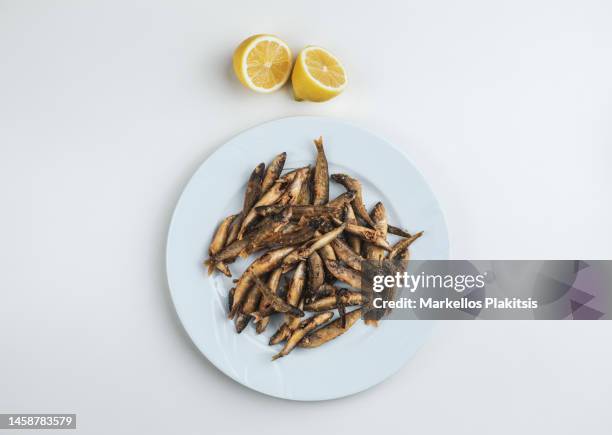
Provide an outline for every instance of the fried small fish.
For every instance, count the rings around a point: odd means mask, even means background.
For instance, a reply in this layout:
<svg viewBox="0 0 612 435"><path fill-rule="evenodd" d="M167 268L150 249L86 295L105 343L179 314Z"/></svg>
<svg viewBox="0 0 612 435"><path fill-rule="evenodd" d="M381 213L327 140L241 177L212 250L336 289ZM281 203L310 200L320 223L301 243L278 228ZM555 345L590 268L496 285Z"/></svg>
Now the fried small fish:
<svg viewBox="0 0 612 435"><path fill-rule="evenodd" d="M315 237L315 230L309 227L305 227L295 231L284 233L278 233L266 240L266 244L265 247L278 248L287 246L291 246L305 243L311 240Z"/></svg>
<svg viewBox="0 0 612 435"><path fill-rule="evenodd" d="M328 207L337 208L343 208L354 200L355 196L355 191L348 191L341 194L337 197L330 201L327 205Z"/></svg>
<svg viewBox="0 0 612 435"><path fill-rule="evenodd" d="M355 214L361 218L365 222L372 227L374 227L374 223L367 212L363 199L361 183L356 179L344 174L333 174L331 176L332 180L344 186L349 191L355 192L355 196L352 203Z"/></svg>
<svg viewBox="0 0 612 435"><path fill-rule="evenodd" d="M360 273L350 268L343 266L337 261L330 261L326 260L325 263L326 267L335 278L349 285L354 288L358 289L362 289L362 277Z"/></svg>
<svg viewBox="0 0 612 435"><path fill-rule="evenodd" d="M337 260L336 255L334 250L330 244L326 244L328 245L323 246L317 251L323 260ZM339 238L337 238L333 240L337 240Z"/></svg>
<svg viewBox="0 0 612 435"><path fill-rule="evenodd" d="M297 317L301 317L304 315L303 311L289 304L280 297L265 284L261 280L259 277L253 274L253 279L255 283L255 288L269 301L270 307L272 310L264 314L260 313L253 313L256 318L261 318L266 317L273 313L274 311L282 313L287 313L290 315Z"/></svg>
<svg viewBox="0 0 612 435"><path fill-rule="evenodd" d="M221 262L227 262L232 261L237 258L244 248L245 249L249 242L247 238L242 240L236 240L232 243L226 246L219 252L207 260L206 264Z"/></svg>
<svg viewBox="0 0 612 435"><path fill-rule="evenodd" d="M271 337L269 341L270 346L278 344L286 340L291 334L291 330L288 325L287 323L283 323Z"/></svg>
<svg viewBox="0 0 612 435"><path fill-rule="evenodd" d="M246 300L242 309L234 319L236 332L239 334L243 331L248 324L252 318L251 313L256 310L261 298L261 293L253 286L249 291Z"/></svg>
<svg viewBox="0 0 612 435"><path fill-rule="evenodd" d="M246 257L267 244L268 240L272 239L277 235L281 235L280 230L288 224L291 218L291 209L285 209L282 213L273 217L266 218L264 223L246 234L243 240L246 239L249 241L247 245L240 255Z"/></svg>
<svg viewBox="0 0 612 435"><path fill-rule="evenodd" d="M333 317L333 313L329 312L325 312L316 315L301 322L298 328L291 334L282 350L271 358L273 361L284 356L288 355L307 334L331 319Z"/></svg>
<svg viewBox="0 0 612 435"><path fill-rule="evenodd" d="M344 328L342 325L342 319L339 318L317 329L306 336L299 342L298 347L305 348L314 348L326 343L340 336L350 329L359 319L362 315L362 307L346 314Z"/></svg>
<svg viewBox="0 0 612 435"><path fill-rule="evenodd" d="M286 296L286 301L289 305L300 307L300 302L302 301L306 279L306 270L307 266L305 261L301 261L297 266L295 270L288 290ZM299 323L299 317L297 317L286 314L285 317L284 322L270 340L270 345L279 343L285 339L289 334Z"/></svg>
<svg viewBox="0 0 612 435"><path fill-rule="evenodd" d="M378 202L373 208L371 214L372 221L374 222L374 228L378 233L380 238L386 240L388 227L385 208L382 202ZM380 261L384 259L386 253L384 249L374 244L368 243L366 246L366 259L371 260Z"/></svg>
<svg viewBox="0 0 612 435"><path fill-rule="evenodd" d="M325 278L325 271L323 265L323 261L318 253L315 250L308 258L308 296L314 294L324 282Z"/></svg>
<svg viewBox="0 0 612 435"><path fill-rule="evenodd" d="M283 169L286 159L287 154L284 152L277 155L267 167L261 184L261 188L262 194L269 190L279 177Z"/></svg>
<svg viewBox="0 0 612 435"><path fill-rule="evenodd" d="M281 205L296 205L302 186L306 182L308 175L309 167L305 167L297 170L295 176L281 197L277 200L276 204Z"/></svg>
<svg viewBox="0 0 612 435"><path fill-rule="evenodd" d="M229 229L227 238L225 246L232 244L237 238L239 232L243 221L244 216L241 212L236 215L234 220L232 221Z"/></svg>
<svg viewBox="0 0 612 435"><path fill-rule="evenodd" d="M297 205L311 205L312 199L312 189L311 189L314 170L309 169L308 175L305 181L302 186L301 190L298 196Z"/></svg>
<svg viewBox="0 0 612 435"><path fill-rule="evenodd" d="M236 218L237 215L230 215L223 220L218 227L214 235L209 247L209 255L213 256L221 250L225 245L226 239L227 241L228 231L232 221Z"/></svg>
<svg viewBox="0 0 612 435"><path fill-rule="evenodd" d="M305 300L305 306L307 303L311 303L322 298L330 296L336 295L339 289L332 285L328 283L323 283L313 294L312 293L306 302Z"/></svg>
<svg viewBox="0 0 612 435"><path fill-rule="evenodd" d="M286 191L287 187L285 182L278 181L273 184L273 186L266 191L250 210L245 216L241 223L241 226L236 239L242 239L249 226L257 216L255 209L256 207L268 205L275 203Z"/></svg>
<svg viewBox="0 0 612 435"><path fill-rule="evenodd" d="M333 240L344 231L345 224L344 224L318 237L311 242L307 242L306 246L303 246L297 249L283 260L283 272L286 272L292 268L294 264L299 261L307 259L313 253L324 246L328 245Z"/></svg>
<svg viewBox="0 0 612 435"><path fill-rule="evenodd" d="M337 292L337 294L321 298L308 304L304 304L304 310L317 312L326 311L338 308L341 305L346 307L349 306L360 306L366 304L368 301L368 297L364 294L360 292L346 290Z"/></svg>
<svg viewBox="0 0 612 435"><path fill-rule="evenodd" d="M266 206L256 208L256 213L261 216L264 217L277 214L282 212L285 210L291 210L292 216L296 221L303 217L330 217L341 218L342 214L342 209L339 207L321 206L309 205L302 205L286 206L279 204L272 205Z"/></svg>
<svg viewBox="0 0 612 435"><path fill-rule="evenodd" d="M358 271L362 271L362 263L365 259L361 255L357 254L340 238L337 238L331 242L331 246L335 253L336 257L345 263L352 268Z"/></svg>
<svg viewBox="0 0 612 435"><path fill-rule="evenodd" d="M357 225L346 223L346 231L351 234L359 237L363 240L377 246L389 251L391 248L388 242L381 235L377 230Z"/></svg>
<svg viewBox="0 0 612 435"><path fill-rule="evenodd" d="M327 158L326 157L323 146L323 141L322 137L314 140L317 151L316 163L313 176L313 191L314 195L313 200L313 205L322 205L328 203L329 199L329 174Z"/></svg>
<svg viewBox="0 0 612 435"><path fill-rule="evenodd" d="M267 282L267 285L272 292L277 293L281 278L282 272L280 268L276 268L270 275ZM266 316L259 319L254 315L256 323L256 333L260 334L265 331L270 321L270 316ZM262 295L258 308L258 312L262 312L268 309L270 305L268 298Z"/></svg>
<svg viewBox="0 0 612 435"><path fill-rule="evenodd" d="M265 164L261 162L252 172L248 180L243 203L243 207L242 211L243 215L247 214L259 199L262 191L262 181Z"/></svg>
<svg viewBox="0 0 612 435"><path fill-rule="evenodd" d="M236 285L236 289L234 295L232 309L229 314L229 318L233 318L241 306L247 293L253 282L252 277L253 273L258 276L271 271L277 267L282 262L283 258L296 248L290 247L286 247L271 251L269 251L254 261L241 276Z"/></svg>
<svg viewBox="0 0 612 435"><path fill-rule="evenodd" d="M209 246L209 257L213 257L222 250L226 243L231 224L238 215L231 215L223 220L218 227ZM208 274L211 275L215 268L221 271L226 275L231 277L231 273L225 264L221 262L208 262Z"/></svg>

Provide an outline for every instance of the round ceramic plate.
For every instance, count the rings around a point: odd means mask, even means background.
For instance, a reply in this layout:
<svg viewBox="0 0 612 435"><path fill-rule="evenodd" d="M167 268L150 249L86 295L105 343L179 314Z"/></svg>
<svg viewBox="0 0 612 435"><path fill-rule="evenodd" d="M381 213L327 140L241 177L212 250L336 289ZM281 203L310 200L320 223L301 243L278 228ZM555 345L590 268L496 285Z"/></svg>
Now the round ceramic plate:
<svg viewBox="0 0 612 435"><path fill-rule="evenodd" d="M315 162L314 138L323 136L330 173L344 172L362 181L365 202L369 210L377 201L384 201L390 223L413 231L424 230L426 234L411 247L411 257L415 259L445 259L448 255L448 236L443 214L434 195L421 175L404 154L384 140L366 131L338 119L315 117L294 117L272 121L243 132L222 146L203 163L190 180L178 201L169 230L167 245L167 274L173 302L186 331L199 349L213 364L230 377L250 388L276 397L297 400L322 400L342 397L362 391L386 379L402 367L421 345L432 324L426 321L382 321L378 327L371 327L359 322L346 333L333 341L315 349L296 349L286 357L271 362L271 357L280 350L280 346L269 347L267 343L280 320L273 320L263 334L257 336L251 324L240 334L236 334L233 322L227 319L227 296L233 282L219 273L209 277L202 264L213 233L221 220L241 209L245 185L251 171L260 162L267 163L280 152L287 151L286 170ZM254 257L231 264L234 277L238 277ZM345 190L331 182L330 197L334 197Z"/></svg>

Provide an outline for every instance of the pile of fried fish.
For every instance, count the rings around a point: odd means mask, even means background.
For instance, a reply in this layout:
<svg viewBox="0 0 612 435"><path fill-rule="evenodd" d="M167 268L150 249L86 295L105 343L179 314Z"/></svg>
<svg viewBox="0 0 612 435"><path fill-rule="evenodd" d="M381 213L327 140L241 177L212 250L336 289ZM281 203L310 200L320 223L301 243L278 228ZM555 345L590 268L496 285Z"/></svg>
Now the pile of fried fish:
<svg viewBox="0 0 612 435"><path fill-rule="evenodd" d="M216 270L231 278L229 265L239 257L245 258L256 253L260 254L235 282L229 293L229 318L234 320L236 331L240 334L252 319L257 333L263 333L274 315L283 315L283 322L270 339L270 345L285 344L272 360L288 355L295 347L314 348L332 340L344 333L362 317L367 324L377 325L377 320L365 318L364 312L372 294L363 286L362 271L364 262L393 260L406 267L409 259L409 247L423 232L412 234L388 223L384 204L378 201L369 214L364 204L361 182L345 174L329 174L322 138L314 140L317 154L315 165L295 169L282 175L287 153L278 154L267 167L262 162L253 170L247 183L242 211L224 219L217 228L209 248L209 259L205 261L210 275ZM345 187L346 192L329 201L329 179ZM386 240L389 233L402 237L393 247ZM339 317L334 320L334 309L338 311ZM351 287L339 287L338 282ZM306 312L315 314L307 318Z"/></svg>

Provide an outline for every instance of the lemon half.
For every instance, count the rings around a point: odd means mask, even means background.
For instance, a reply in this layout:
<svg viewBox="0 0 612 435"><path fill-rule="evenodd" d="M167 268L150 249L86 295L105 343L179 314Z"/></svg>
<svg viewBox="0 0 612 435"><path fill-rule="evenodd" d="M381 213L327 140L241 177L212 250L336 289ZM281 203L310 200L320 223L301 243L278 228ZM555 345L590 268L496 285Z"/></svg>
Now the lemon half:
<svg viewBox="0 0 612 435"><path fill-rule="evenodd" d="M233 59L234 72L242 84L252 90L263 93L270 93L280 88L290 77L292 62L292 54L286 43L277 37L270 35L263 34L252 36L241 43L234 52Z"/></svg>
<svg viewBox="0 0 612 435"><path fill-rule="evenodd" d="M296 100L304 100L318 102L326 101L338 95L343 91L347 84L347 78L346 73L342 65L338 59L328 51L320 47L310 46L303 49L299 54L295 63L292 75L292 81L294 93Z"/></svg>

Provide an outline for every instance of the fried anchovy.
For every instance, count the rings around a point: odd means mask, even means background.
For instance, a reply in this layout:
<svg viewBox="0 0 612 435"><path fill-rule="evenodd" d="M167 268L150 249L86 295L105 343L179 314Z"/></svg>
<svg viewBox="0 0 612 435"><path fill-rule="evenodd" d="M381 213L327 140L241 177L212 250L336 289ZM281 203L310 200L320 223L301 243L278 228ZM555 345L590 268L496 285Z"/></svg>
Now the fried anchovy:
<svg viewBox="0 0 612 435"><path fill-rule="evenodd" d="M318 290L311 295L307 303L311 303L322 298L330 296L335 295L339 289L332 285L327 283L323 283L318 289Z"/></svg>
<svg viewBox="0 0 612 435"><path fill-rule="evenodd" d="M300 307L305 285L306 273L306 263L303 261L298 264L296 268L286 296L286 302L291 305ZM299 323L299 318L286 314L284 322L276 333L270 338L270 345L277 344L284 340Z"/></svg>
<svg viewBox="0 0 612 435"><path fill-rule="evenodd" d="M235 328L237 333L241 333L248 324L252 318L251 313L256 310L260 302L261 297L261 293L253 286L249 291L242 309L238 314L235 319Z"/></svg>
<svg viewBox="0 0 612 435"><path fill-rule="evenodd" d="M287 209L291 210L292 216L295 220L304 217L333 217L340 218L342 215L342 209L339 207L304 205L286 206L275 204L276 205L265 206L256 208L256 213L259 215L264 217L277 214Z"/></svg>
<svg viewBox="0 0 612 435"><path fill-rule="evenodd" d="M246 257L257 250L266 245L268 241L276 235L281 235L280 230L288 224L291 218L291 210L289 209L283 211L280 215L264 219L266 221L263 225L259 226L251 232L247 233L244 238L249 240L247 247L239 254L243 257Z"/></svg>
<svg viewBox="0 0 612 435"><path fill-rule="evenodd" d="M296 205L303 183L305 183L308 175L309 167L305 167L297 170L295 176L281 197L278 199L277 204L282 205Z"/></svg>
<svg viewBox="0 0 612 435"><path fill-rule="evenodd" d="M369 228L357 225L347 224L346 227L346 231L351 234L355 235L368 242L382 248L386 250L390 250L391 248L386 239L381 236L379 232L374 229Z"/></svg>
<svg viewBox="0 0 612 435"><path fill-rule="evenodd" d="M423 231L422 231L415 234L409 238L403 239L393 246L388 255L388 259L391 260L401 252L405 250L416 240L423 235Z"/></svg>
<svg viewBox="0 0 612 435"><path fill-rule="evenodd" d="M362 309L360 308L346 314L345 321L347 322L343 328L342 323L342 319L339 318L331 322L312 332L302 339L298 345L298 347L305 348L314 348L333 340L347 331L358 321L362 314Z"/></svg>
<svg viewBox="0 0 612 435"><path fill-rule="evenodd" d="M246 327L250 321L251 317L251 316L248 315L243 313L238 313L234 320L234 324L236 333L240 334Z"/></svg>
<svg viewBox="0 0 612 435"><path fill-rule="evenodd" d="M303 299L304 291L306 283L307 265L305 261L301 261L296 268L286 295L286 302L293 306L297 306L301 308L300 303ZM292 331L299 323L299 318L287 314L285 317L286 322Z"/></svg>
<svg viewBox="0 0 612 435"><path fill-rule="evenodd" d="M266 240L266 245L263 247L275 247L275 248L295 245L298 244L302 244L312 239L315 234L315 230L309 227L306 227L301 229L294 231L286 233L277 233L273 236Z"/></svg>
<svg viewBox="0 0 612 435"><path fill-rule="evenodd" d="M388 232L395 235L409 238L413 236L410 233L406 231L401 228L388 224Z"/></svg>
<svg viewBox="0 0 612 435"><path fill-rule="evenodd" d="M286 185L284 182L278 181L265 193L261 197L250 210L245 216L241 223L241 226L237 236L238 239L242 239L247 230L249 225L257 216L255 209L256 207L261 206L269 205L277 201L284 193L286 189Z"/></svg>
<svg viewBox="0 0 612 435"><path fill-rule="evenodd" d="M219 262L218 264L217 262L215 266L217 270L218 270L226 276L231 278L232 276L231 270L230 270L228 265L227 264L223 262Z"/></svg>
<svg viewBox="0 0 612 435"><path fill-rule="evenodd" d="M354 288L358 289L362 289L362 277L360 273L350 268L343 266L337 261L325 261L325 265L332 275L337 279L349 285Z"/></svg>
<svg viewBox="0 0 612 435"><path fill-rule="evenodd" d="M324 282L325 276L325 272L323 266L323 261L317 252L313 252L308 258L308 294L309 296L316 292L319 288Z"/></svg>
<svg viewBox="0 0 612 435"><path fill-rule="evenodd" d="M315 164L313 179L313 190L314 192L313 205L322 205L328 203L329 199L329 179L328 162L324 150L322 137L320 137L314 141L317 151L316 166Z"/></svg>
<svg viewBox="0 0 612 435"><path fill-rule="evenodd" d="M332 248L329 244L322 247L318 250L318 252L322 259L327 260L337 260L336 255L333 248Z"/></svg>
<svg viewBox="0 0 612 435"><path fill-rule="evenodd" d="M371 214L372 221L374 222L374 227L381 239L386 240L388 227L385 208L382 202L378 202L373 208ZM380 261L384 259L386 253L384 249L369 243L366 246L366 259L371 260Z"/></svg>
<svg viewBox="0 0 612 435"><path fill-rule="evenodd" d="M312 200L312 195L311 188L313 175L314 171L311 169L309 169L307 177L305 181L302 185L301 190L298 196L297 205L310 205Z"/></svg>
<svg viewBox="0 0 612 435"><path fill-rule="evenodd" d="M267 285L270 290L276 294L279 286L282 273L281 269L277 267L270 275L267 282ZM266 316L259 319L254 315L253 316L256 320L256 333L261 334L267 327L270 321L270 316ZM262 312L268 309L271 305L267 297L262 296L258 307L258 312Z"/></svg>
<svg viewBox="0 0 612 435"><path fill-rule="evenodd" d="M264 194L274 183L279 177L281 173L285 163L287 154L284 152L275 157L266 169L261 186L261 190Z"/></svg>
<svg viewBox="0 0 612 435"><path fill-rule="evenodd" d="M352 203L355 213L369 225L374 227L374 223L367 212L363 199L361 182L345 174L334 174L330 177L335 181L344 186L347 190L355 192L355 197Z"/></svg>
<svg viewBox="0 0 612 435"><path fill-rule="evenodd" d="M253 274L253 278L255 283L255 288L259 290L263 296L267 298L270 304L274 311L284 313L297 317L301 317L304 315L303 311L299 309L294 306L287 303L274 292L266 285L262 282L260 278ZM268 315L272 313L272 311L267 314ZM265 317L265 315L260 317Z"/></svg>
<svg viewBox="0 0 612 435"><path fill-rule="evenodd" d="M252 263L242 275L238 281L236 287L232 308L228 317L232 319L241 306L247 293L247 290L252 286L252 274L260 275L271 271L279 265L285 256L295 249L292 247L287 247L267 252Z"/></svg>
<svg viewBox="0 0 612 435"><path fill-rule="evenodd" d="M259 199L261 192L261 186L264 166L263 162L254 169L248 181L243 202L243 209L233 221L228 233L228 236L226 240L226 246L232 244L236 239L241 238L240 233L245 226L245 218Z"/></svg>
<svg viewBox="0 0 612 435"><path fill-rule="evenodd" d="M232 244L236 240L242 224L244 215L240 212L231 223L230 227L228 231L228 234L225 246Z"/></svg>
<svg viewBox="0 0 612 435"><path fill-rule="evenodd" d="M348 235L347 240L348 244L351 248L356 254L361 254L361 249L362 244L360 238L354 235ZM350 224L357 225L358 223L352 207L349 203L346 208L346 221Z"/></svg>
<svg viewBox="0 0 612 435"><path fill-rule="evenodd" d="M331 201L327 204L328 207L337 208L343 208L347 205L351 203L355 198L355 192L353 191L348 191L343 193Z"/></svg>
<svg viewBox="0 0 612 435"><path fill-rule="evenodd" d="M275 345L280 343L284 341L290 336L292 332L287 323L283 323L278 329L271 337L269 341L269 345Z"/></svg>
<svg viewBox="0 0 612 435"><path fill-rule="evenodd" d="M374 223L374 227L382 237L386 240L388 228L386 215L386 211L382 202L378 202L374 207L370 215ZM372 261L381 262L384 260L386 254L385 250L373 244L366 242L365 249L365 254L367 259ZM381 313L379 316L375 310L373 311L368 311L364 316L364 323L370 326L378 326L378 320L383 317ZM388 297L393 297L394 293L388 291L384 294Z"/></svg>
<svg viewBox="0 0 612 435"><path fill-rule="evenodd" d="M232 222L238 215L231 215L222 221L214 235L209 248L209 256L214 257L225 246L230 226ZM227 275L231 276L226 264L210 262L208 265L208 274L211 275L215 268L215 267Z"/></svg>
<svg viewBox="0 0 612 435"><path fill-rule="evenodd" d="M283 221L287 221L291 220L292 216L292 211L287 207L283 207L279 213L267 216L255 223L250 224L244 236L245 237L250 237L253 233L265 230L267 226L276 222ZM284 230L285 226L282 227Z"/></svg>
<svg viewBox="0 0 612 435"><path fill-rule="evenodd" d="M298 328L291 334L282 350L271 358L274 360L283 357L289 354L306 335L321 325L327 322L333 317L333 313L329 312L321 313L314 316L301 322Z"/></svg>
<svg viewBox="0 0 612 435"><path fill-rule="evenodd" d="M295 177L297 173L301 168L297 168L288 172L284 175L280 177L279 178L278 180L286 183L290 183Z"/></svg>
<svg viewBox="0 0 612 435"><path fill-rule="evenodd" d="M248 180L243 203L243 207L242 211L243 215L247 215L250 210L259 199L262 192L262 181L265 164L261 162L252 172Z"/></svg>
<svg viewBox="0 0 612 435"><path fill-rule="evenodd" d="M213 256L221 250L225 245L226 239L227 241L228 230L232 221L238 215L231 215L222 221L214 235L209 247L209 255Z"/></svg>
<svg viewBox="0 0 612 435"><path fill-rule="evenodd" d="M360 292L352 291L339 291L337 294L318 299L304 306L304 310L318 312L330 310L337 308L339 305L348 306L352 306L363 305L367 303L368 299L366 295Z"/></svg>
<svg viewBox="0 0 612 435"><path fill-rule="evenodd" d="M224 248L218 253L205 262L208 264L222 262L226 262L233 261L242 251L248 244L248 239L242 240L236 240L232 243L228 245Z"/></svg>
<svg viewBox="0 0 612 435"><path fill-rule="evenodd" d="M312 244L305 248L298 250L298 254L304 258L308 257L314 252L326 246L339 236L344 230L346 225L343 224L338 227L324 234L320 237L314 240Z"/></svg>
<svg viewBox="0 0 612 435"><path fill-rule="evenodd" d="M287 256L283 261L283 271L285 272L291 269L296 262L306 259L314 252L328 244L344 231L345 224L342 225L324 234L317 238L312 242L308 242L306 246L299 248L293 253Z"/></svg>
<svg viewBox="0 0 612 435"><path fill-rule="evenodd" d="M333 249L338 259L339 259L355 270L360 271L362 270L362 263L365 259L360 255L355 253L344 241L338 238L331 242L331 246Z"/></svg>

